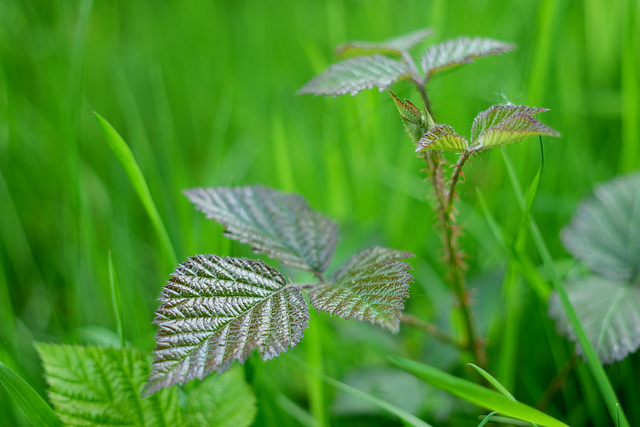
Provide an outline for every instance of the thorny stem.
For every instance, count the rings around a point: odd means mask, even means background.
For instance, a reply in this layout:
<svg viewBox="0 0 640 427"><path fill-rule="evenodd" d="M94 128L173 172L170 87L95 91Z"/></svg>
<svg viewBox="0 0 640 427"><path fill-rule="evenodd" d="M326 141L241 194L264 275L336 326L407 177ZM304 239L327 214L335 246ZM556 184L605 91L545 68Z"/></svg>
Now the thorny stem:
<svg viewBox="0 0 640 427"><path fill-rule="evenodd" d="M431 115L430 104L426 92L426 77L421 77L413 58L408 51L402 51L401 54L403 59L409 67L412 81L415 83L417 88L421 95L423 102L428 114Z"/></svg>
<svg viewBox="0 0 640 427"><path fill-rule="evenodd" d="M564 387L568 377L579 361L579 357L575 355L572 355L549 385L537 404L535 408L545 412L554 395Z"/></svg>
<svg viewBox="0 0 640 427"><path fill-rule="evenodd" d="M464 351L465 347L464 344L458 341L453 337L448 334L436 326L430 323L424 321L414 316L406 314L401 314L400 319L402 322L406 324L422 330L428 334L445 343L451 345L460 349Z"/></svg>

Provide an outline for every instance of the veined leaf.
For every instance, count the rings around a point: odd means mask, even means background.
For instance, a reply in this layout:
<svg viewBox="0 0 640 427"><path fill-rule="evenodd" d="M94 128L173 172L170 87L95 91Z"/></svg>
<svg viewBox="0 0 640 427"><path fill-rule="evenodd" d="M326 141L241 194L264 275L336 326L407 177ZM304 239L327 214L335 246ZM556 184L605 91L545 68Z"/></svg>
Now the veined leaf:
<svg viewBox="0 0 640 427"><path fill-rule="evenodd" d="M163 388L176 384L182 384L194 378L201 379L214 371L220 373L228 369L234 359L244 362L253 349L257 349L264 361L270 359L300 342L309 318L308 307L299 289L286 285L284 276L263 262L242 258L223 258L213 255L198 255L181 264L172 275L163 289L159 299L162 304L156 312L155 324L160 328L156 338L155 356L150 377L142 395L149 395Z"/></svg>
<svg viewBox="0 0 640 427"><path fill-rule="evenodd" d="M418 141L432 123L428 123L427 116L412 103L406 99L404 102L397 98L393 92L390 92L405 126L405 128L414 141Z"/></svg>
<svg viewBox="0 0 640 427"><path fill-rule="evenodd" d="M149 369L146 357L139 350L57 345L39 343L36 348L42 358L49 387L48 393L58 416L65 425L88 425L113 426L131 425L136 426L159 425L182 425L176 390L166 390L148 399L141 399L140 392L143 386Z"/></svg>
<svg viewBox="0 0 640 427"><path fill-rule="evenodd" d="M485 149L516 142L529 136L538 135L545 135L559 137L559 133L538 121L533 115L540 112L548 111L547 109L524 106L508 105L495 105L479 114L474 120L471 133L472 149Z"/></svg>
<svg viewBox="0 0 640 427"><path fill-rule="evenodd" d="M404 307L404 302L409 293L409 283L413 282L413 278L408 272L410 265L399 260L414 256L412 253L377 247L358 252L349 261L336 272L333 278L333 284L319 285L309 290L310 302L316 310L330 313L346 319L352 318L381 326L395 332L399 329L399 317Z"/></svg>
<svg viewBox="0 0 640 427"><path fill-rule="evenodd" d="M473 62L473 58L493 55L497 55L508 52L515 49L515 45L492 39L475 37L476 38L460 37L460 38L449 40L429 48L422 58L421 63L423 71L429 76L434 72L443 69L454 66Z"/></svg>
<svg viewBox="0 0 640 427"><path fill-rule="evenodd" d="M451 126L445 125L434 125L419 139L416 152L427 150L451 150L462 151L468 149L468 141L463 137L457 134Z"/></svg>
<svg viewBox="0 0 640 427"><path fill-rule="evenodd" d="M607 364L624 359L627 355L636 351L640 345L640 287L637 283L632 285L597 276L590 276L582 279L573 280L565 284L565 289L588 338L602 363ZM558 331L573 341L577 341L574 331L560 303L556 293L550 299L549 316L555 320ZM576 354L582 354L582 349L576 343Z"/></svg>
<svg viewBox="0 0 640 427"><path fill-rule="evenodd" d="M383 54L399 55L410 50L414 46L419 43L432 34L432 29L422 29L400 36L396 37L380 42L369 42L353 41L340 46L336 50L336 56L341 57L350 57L362 55L370 55L378 53Z"/></svg>
<svg viewBox="0 0 640 427"><path fill-rule="evenodd" d="M234 366L224 375L210 376L195 387L187 391L188 398L184 412L184 422L187 427L214 426L219 427L247 427L253 424L257 412L255 395L245 380L243 369L239 366Z"/></svg>
<svg viewBox="0 0 640 427"><path fill-rule="evenodd" d="M410 74L407 64L379 55L351 58L331 66L324 72L313 79L298 92L299 94L330 95L335 96L347 94L354 95L363 90L378 87L380 91L385 90L398 80Z"/></svg>
<svg viewBox="0 0 640 427"><path fill-rule="evenodd" d="M289 265L305 270L322 273L328 267L334 252L337 239L337 225L326 217L311 209L306 201L298 195L287 194L260 186L250 186L231 188L201 188L184 191L190 200L211 219L215 220L226 227L225 236L251 245L256 253L264 253Z"/></svg>
<svg viewBox="0 0 640 427"><path fill-rule="evenodd" d="M568 251L595 272L614 280L628 282L638 281L640 277L640 173L614 180L595 189L595 194L580 205L571 223L562 233L563 242Z"/></svg>

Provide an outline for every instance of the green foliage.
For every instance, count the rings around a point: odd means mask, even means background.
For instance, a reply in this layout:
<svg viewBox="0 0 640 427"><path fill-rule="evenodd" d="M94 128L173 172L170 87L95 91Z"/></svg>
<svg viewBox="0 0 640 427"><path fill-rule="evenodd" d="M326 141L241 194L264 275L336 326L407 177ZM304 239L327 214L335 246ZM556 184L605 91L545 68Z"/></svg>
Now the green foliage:
<svg viewBox="0 0 640 427"><path fill-rule="evenodd" d="M366 321L386 328L394 332L399 331L399 317L404 307L404 301L409 295L409 283L413 282L413 277L406 271L410 269L409 264L397 261L414 256L411 253L376 247L361 252L355 255L334 274L331 284L317 285L309 291L310 302L317 310L333 314L346 319L353 318L362 321Z"/></svg>
<svg viewBox="0 0 640 427"><path fill-rule="evenodd" d="M244 380L242 370L231 370L228 375L208 379L186 391L186 407L180 407L177 389L165 390L142 400L140 394L149 371L147 357L136 349L108 349L96 347L70 346L39 343L37 348L43 361L49 389L48 393L59 419L66 425L97 425L102 426L125 425L141 426L182 425L193 427L204 425L220 427L242 427L251 425L256 414L255 396Z"/></svg>
<svg viewBox="0 0 640 427"><path fill-rule="evenodd" d="M640 175L634 174L604 184L595 189L595 196L589 198L582 203L569 226L563 232L563 240L567 249L593 271L592 275L567 280L565 284L567 294L590 341L602 362L606 364L621 360L640 347L640 240ZM559 331L573 341L578 341L556 294L550 300L549 315L556 320ZM583 349L577 344L576 351L580 355Z"/></svg>
<svg viewBox="0 0 640 427"><path fill-rule="evenodd" d="M187 382L195 378L201 379L215 371L222 374L235 359L243 363L256 348L264 361L273 358L300 342L309 319L308 307L301 292L301 288L312 288L309 292L311 303L316 310L378 324L396 332L412 276L407 273L409 265L397 260L414 256L410 253L376 247L359 253L336 272L331 284L320 275L327 267L335 249L337 225L310 208L306 201L300 197L261 187L198 189L185 192L191 201L210 218L225 225L228 237L250 244L256 253L264 253L301 269L313 271L321 281L321 285L299 284L288 285L284 276L263 262L244 258L221 257L214 255L198 255L179 265L163 288L154 323L160 327L156 337L155 357L148 382L142 396L148 396L166 387Z"/></svg>
<svg viewBox="0 0 640 427"><path fill-rule="evenodd" d="M337 225L319 213L311 210L307 202L299 196L280 192L258 186L237 188L215 188L187 190L185 193L194 204L210 218L226 226L225 236L250 245L256 253L264 253L289 265L305 270L321 273L325 271L329 264L333 255L337 239Z"/></svg>

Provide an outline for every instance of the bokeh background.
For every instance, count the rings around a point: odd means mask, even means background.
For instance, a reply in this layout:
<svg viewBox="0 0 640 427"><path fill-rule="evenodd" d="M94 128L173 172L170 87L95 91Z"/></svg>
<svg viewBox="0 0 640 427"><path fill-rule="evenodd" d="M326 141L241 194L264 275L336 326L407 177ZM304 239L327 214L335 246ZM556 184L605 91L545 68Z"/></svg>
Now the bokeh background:
<svg viewBox="0 0 640 427"><path fill-rule="evenodd" d="M544 139L544 173L532 211L559 264L568 259L558 237L580 201L595 184L640 168L640 22L637 1L422 0L232 1L34 1L0 0L0 359L45 395L42 368L32 342L115 344L118 340L109 289L108 261L110 252L122 295L126 336L130 345L151 351L155 329L151 322L160 290L172 268L126 174L109 148L91 111L99 112L123 135L141 167L180 261L199 252L248 257L247 248L222 238L222 228L194 210L181 192L190 187L260 184L303 195L312 207L339 222L341 237L332 270L355 252L375 244L414 252L413 266L416 279L406 310L455 334L456 322L449 316L454 303L445 286L439 261L442 251L423 173L389 95L374 90L335 99L295 95L299 88L334 61L333 48L349 40L381 40L428 26L435 32L416 52L433 43L464 35L489 37L516 43L519 49L503 56L482 59L432 79L428 89L436 119L467 135L476 113L504 100L551 109L540 119L563 134L561 139ZM474 408L420 384L388 367L385 356L398 353L468 377L468 369L458 367L465 357L417 331L404 328L398 336L364 325L313 315L306 343L266 365L251 359L246 369L260 402L258 423L303 423L310 399L325 406L310 409L313 414L328 414L334 425L397 425L393 419L329 387L311 388L289 357L304 360L336 378L391 401L438 425L477 425ZM522 401L534 405L572 352L572 345L556 335L545 308L523 280L517 300L501 297L500 286L507 256L495 242L478 202L478 188L502 227L515 234L522 217L500 150L474 158L459 189L459 218L464 225L470 287L474 289L475 315L485 336L489 335L494 374ZM580 365L565 388L548 406L549 412L576 425L608 425L609 418L586 371ZM638 355L608 369L630 418L640 423ZM534 138L507 148L523 187L531 181L541 163L541 146ZM19 425L26 420L0 389L0 425ZM502 334L502 312L518 313L511 335ZM419 104L419 98L408 84L398 84L396 93ZM529 249L532 261L539 262L534 248Z"/></svg>

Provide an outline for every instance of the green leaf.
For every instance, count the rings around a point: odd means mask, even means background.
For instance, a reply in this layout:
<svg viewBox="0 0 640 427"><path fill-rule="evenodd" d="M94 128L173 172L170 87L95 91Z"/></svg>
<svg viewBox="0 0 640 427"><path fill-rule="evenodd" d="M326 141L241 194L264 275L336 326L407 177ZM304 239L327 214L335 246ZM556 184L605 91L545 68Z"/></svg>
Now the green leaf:
<svg viewBox="0 0 640 427"><path fill-rule="evenodd" d="M396 37L380 42L370 42L352 41L340 46L336 50L336 56L344 58L356 56L377 54L400 55L404 52L408 52L412 47L419 43L432 34L432 29L422 29L400 36Z"/></svg>
<svg viewBox="0 0 640 427"><path fill-rule="evenodd" d="M405 128L414 141L418 141L433 123L428 123L427 116L412 103L406 99L404 102L397 98L393 92L390 92L405 126Z"/></svg>
<svg viewBox="0 0 640 427"><path fill-rule="evenodd" d="M638 282L640 278L640 174L635 174L613 180L596 188L594 196L587 199L579 207L570 224L562 233L563 242L568 251L594 271L613 280L627 282Z"/></svg>
<svg viewBox="0 0 640 427"><path fill-rule="evenodd" d="M184 192L192 202L211 219L215 220L226 227L225 236L251 245L256 253L264 253L289 265L305 270L321 273L326 270L332 258L337 240L337 225L326 217L311 209L306 201L298 195L287 194L260 186L250 186L231 188L201 188L188 190Z"/></svg>
<svg viewBox="0 0 640 427"><path fill-rule="evenodd" d="M390 59L380 55L374 55L352 58L338 63L331 66L324 72L313 79L298 92L300 94L329 95L335 96L347 94L354 95L363 90L378 87L380 91L385 90L401 78L409 75L409 69L407 64Z"/></svg>
<svg viewBox="0 0 640 427"><path fill-rule="evenodd" d="M162 304L156 312L155 323L160 328L156 338L155 356L150 377L142 394L149 395L165 387L186 382L195 378L201 379L214 371L221 373L228 369L234 359L244 362L253 349L257 349L263 360L271 359L299 342L307 325L309 317L307 305L298 287L287 286L283 276L263 262L242 258L223 258L213 255L198 255L181 264L172 275L163 289L159 300Z"/></svg>
<svg viewBox="0 0 640 427"><path fill-rule="evenodd" d="M413 277L407 272L410 268L409 264L397 260L415 256L412 253L377 247L359 252L354 256L334 274L333 284L319 285L309 290L310 302L315 309L347 319L352 318L381 326L395 332L399 330L399 317L404 307L404 302L409 293L409 283L413 282Z"/></svg>
<svg viewBox="0 0 640 427"><path fill-rule="evenodd" d="M140 393L149 369L146 357L139 350L57 345L38 343L37 349L43 361L47 380L49 387L48 393L58 416L65 425L98 425L102 426L121 425L145 426L150 425L181 425L181 415L179 410L176 390L166 390L148 399L141 399Z"/></svg>
<svg viewBox="0 0 640 427"><path fill-rule="evenodd" d="M224 375L209 376L202 383L187 391L186 406L184 412L184 419L186 427L214 426L219 427L249 427L254 421L257 413L256 398L251 388L245 381L243 369L239 366L234 366Z"/></svg>
<svg viewBox="0 0 640 427"><path fill-rule="evenodd" d="M468 148L468 141L463 137L457 134L451 126L442 124L431 127L419 140L416 152L427 150L450 150L463 151Z"/></svg>
<svg viewBox="0 0 640 427"><path fill-rule="evenodd" d="M545 135L559 137L559 133L538 121L533 115L540 112L549 111L546 109L518 105L495 105L479 114L474 120L471 133L472 149L477 150L499 146L519 141L529 136L538 135Z"/></svg>
<svg viewBox="0 0 640 427"><path fill-rule="evenodd" d="M585 278L577 279L567 282L564 287L588 338L602 363L608 364L623 359L629 354L637 350L640 345L640 288L639 284L632 285L597 276L590 276ZM574 331L560 303L556 293L550 299L549 316L555 320L558 331L574 342L577 341ZM576 344L576 354L582 354L582 349Z"/></svg>
<svg viewBox="0 0 640 427"><path fill-rule="evenodd" d="M53 410L37 392L22 378L11 369L0 361L0 382L33 424L35 426L59 426L60 422Z"/></svg>
<svg viewBox="0 0 640 427"><path fill-rule="evenodd" d="M476 37L475 38L461 37L460 38L449 40L429 48L422 58L421 63L423 71L429 76L434 72L443 69L454 66L473 62L473 58L495 55L499 55L515 49L515 45L492 39Z"/></svg>
<svg viewBox="0 0 640 427"><path fill-rule="evenodd" d="M515 402L497 392L459 378L427 365L398 357L391 357L390 360L399 367L432 385L475 404L511 417L550 427L568 427L567 425L531 407L519 402Z"/></svg>

